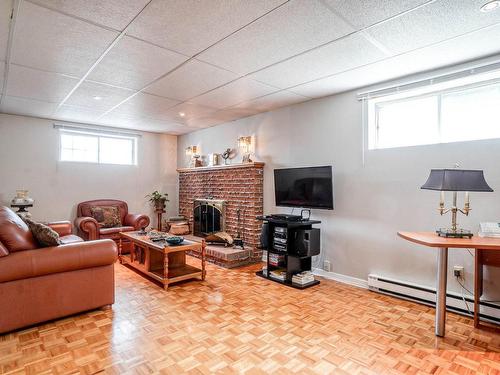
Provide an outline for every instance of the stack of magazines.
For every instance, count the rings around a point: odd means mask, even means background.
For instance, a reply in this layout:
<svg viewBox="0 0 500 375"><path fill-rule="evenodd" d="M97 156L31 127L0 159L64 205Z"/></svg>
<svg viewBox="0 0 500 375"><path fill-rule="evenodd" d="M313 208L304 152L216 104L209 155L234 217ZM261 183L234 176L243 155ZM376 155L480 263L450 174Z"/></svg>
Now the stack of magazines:
<svg viewBox="0 0 500 375"><path fill-rule="evenodd" d="M270 277L277 280L284 281L285 281L286 277L286 270L282 269L276 269L278 270L273 270L269 272L269 277Z"/></svg>
<svg viewBox="0 0 500 375"><path fill-rule="evenodd" d="M314 276L311 271L303 271L303 272L293 275L292 279L292 283L300 285L304 285L312 282L315 281Z"/></svg>

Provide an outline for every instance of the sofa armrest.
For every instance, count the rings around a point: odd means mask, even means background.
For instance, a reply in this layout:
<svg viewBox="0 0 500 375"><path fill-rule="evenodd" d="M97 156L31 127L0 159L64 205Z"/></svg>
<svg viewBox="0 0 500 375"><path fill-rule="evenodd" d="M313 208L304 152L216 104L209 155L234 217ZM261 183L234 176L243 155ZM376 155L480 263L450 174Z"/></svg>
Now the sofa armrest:
<svg viewBox="0 0 500 375"><path fill-rule="evenodd" d="M72 225L70 221L58 221L56 222L51 222L47 224L50 228L57 232L61 237L64 236L71 235L72 233Z"/></svg>
<svg viewBox="0 0 500 375"><path fill-rule="evenodd" d="M95 240L99 239L99 224L94 218L90 217L79 217L75 219L75 225L84 235L83 237L87 240Z"/></svg>
<svg viewBox="0 0 500 375"><path fill-rule="evenodd" d="M138 230L144 227L147 227L150 223L150 219L147 215L141 214L130 214L130 213L125 216L124 221L124 225L129 226L133 226L135 230Z"/></svg>
<svg viewBox="0 0 500 375"><path fill-rule="evenodd" d="M109 265L113 264L117 258L117 247L114 241L108 239L104 240L83 242L31 250L14 252L5 257L0 260L0 283L58 273L67 272Z"/></svg>

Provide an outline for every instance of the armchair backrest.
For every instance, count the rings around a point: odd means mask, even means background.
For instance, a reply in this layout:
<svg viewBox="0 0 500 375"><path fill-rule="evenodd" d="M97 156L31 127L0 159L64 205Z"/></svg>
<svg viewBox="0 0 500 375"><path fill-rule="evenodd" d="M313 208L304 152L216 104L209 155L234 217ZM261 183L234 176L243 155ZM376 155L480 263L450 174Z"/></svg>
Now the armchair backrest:
<svg viewBox="0 0 500 375"><path fill-rule="evenodd" d="M128 214L128 206L126 202L118 200L108 199L103 199L99 200L94 200L82 202L78 204L77 209L77 217L92 217L91 207L95 206L99 207L100 206L113 206L117 207L120 213L120 218L122 225L126 215Z"/></svg>
<svg viewBox="0 0 500 375"><path fill-rule="evenodd" d="M0 207L0 249L1 255L5 255L5 250L11 252L35 249L39 247L26 223L15 213L9 207Z"/></svg>

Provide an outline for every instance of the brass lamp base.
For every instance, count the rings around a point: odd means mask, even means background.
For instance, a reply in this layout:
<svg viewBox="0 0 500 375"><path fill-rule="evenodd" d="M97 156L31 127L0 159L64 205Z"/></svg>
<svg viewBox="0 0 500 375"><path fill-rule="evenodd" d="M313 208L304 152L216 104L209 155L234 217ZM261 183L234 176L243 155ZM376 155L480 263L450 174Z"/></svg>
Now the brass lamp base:
<svg viewBox="0 0 500 375"><path fill-rule="evenodd" d="M455 238L472 238L473 236L472 232L470 230L460 229L452 230L454 229L445 228L441 228L438 230L436 230L436 232L440 237Z"/></svg>

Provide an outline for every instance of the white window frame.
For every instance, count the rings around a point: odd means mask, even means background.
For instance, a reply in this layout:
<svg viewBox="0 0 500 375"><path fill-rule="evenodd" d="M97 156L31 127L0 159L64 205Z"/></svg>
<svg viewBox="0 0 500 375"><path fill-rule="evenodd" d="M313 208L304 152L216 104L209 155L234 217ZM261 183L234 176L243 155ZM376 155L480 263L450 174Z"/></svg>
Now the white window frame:
<svg viewBox="0 0 500 375"><path fill-rule="evenodd" d="M138 141L139 135L134 133L126 133L102 130L98 129L90 128L67 126L58 124L54 124L54 127L59 129L59 161L65 163L82 163L106 165L135 166L137 166L138 158ZM61 136L65 134L70 135L80 135L94 137L97 139L97 162L80 160L63 160L62 155L63 149L61 140ZM125 139L131 141L132 147L131 163L109 163L101 162L101 145L100 138L117 139Z"/></svg>
<svg viewBox="0 0 500 375"><path fill-rule="evenodd" d="M428 97L437 97L437 113L438 139L428 144L452 143L456 141L444 141L442 135L442 108L441 104L443 96L452 93L461 92L482 87L489 86L500 85L500 71L489 72L489 73L474 75L470 75L464 78L444 80L436 84L432 84L434 80L430 79L430 84L419 86L413 89L409 89L399 92L396 88L391 94L376 96L371 99L369 95L362 98L365 104L365 109L367 113L366 125L368 132L368 150L375 150L402 147L415 147L423 145L406 145L386 147L379 147L378 140L380 126L379 121L379 115L380 109L384 106L396 103L407 102ZM465 141L473 141L483 139L499 139L496 137L489 138L471 139Z"/></svg>

